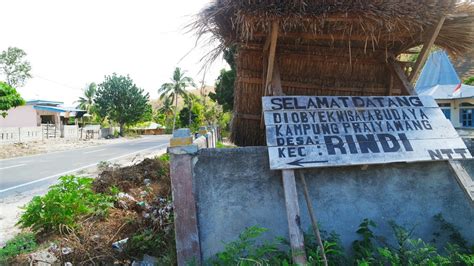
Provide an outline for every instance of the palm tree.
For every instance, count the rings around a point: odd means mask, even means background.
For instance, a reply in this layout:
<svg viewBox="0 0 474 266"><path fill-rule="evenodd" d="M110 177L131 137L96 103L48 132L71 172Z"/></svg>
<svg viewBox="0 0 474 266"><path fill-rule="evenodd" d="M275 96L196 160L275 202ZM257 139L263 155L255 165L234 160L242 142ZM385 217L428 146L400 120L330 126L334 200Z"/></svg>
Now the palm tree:
<svg viewBox="0 0 474 266"><path fill-rule="evenodd" d="M159 112L165 115L165 122L166 126L168 126L169 118L170 115L174 114L174 108L172 99L170 97L166 97L163 101L161 107L159 108L158 109Z"/></svg>
<svg viewBox="0 0 474 266"><path fill-rule="evenodd" d="M79 97L78 104L77 108L87 111L88 114L92 114L93 110L94 103L94 99L96 94L97 89L97 85L95 83L91 83L84 89L84 93L83 97Z"/></svg>
<svg viewBox="0 0 474 266"><path fill-rule="evenodd" d="M158 91L161 95L160 94L160 99L169 98L170 101L175 103L175 107L173 121L173 133L175 129L177 112L178 98L181 97L185 100L188 96L188 91L187 93L186 88L190 86L195 86L194 82L193 82L192 78L185 76L185 72L178 67L174 71L172 79L171 77L171 82L162 84Z"/></svg>
<svg viewBox="0 0 474 266"><path fill-rule="evenodd" d="M189 108L189 114L188 118L189 124L190 126L192 123L192 111L194 103L194 102L198 100L197 96L193 94L188 94L187 97L184 98L185 105Z"/></svg>

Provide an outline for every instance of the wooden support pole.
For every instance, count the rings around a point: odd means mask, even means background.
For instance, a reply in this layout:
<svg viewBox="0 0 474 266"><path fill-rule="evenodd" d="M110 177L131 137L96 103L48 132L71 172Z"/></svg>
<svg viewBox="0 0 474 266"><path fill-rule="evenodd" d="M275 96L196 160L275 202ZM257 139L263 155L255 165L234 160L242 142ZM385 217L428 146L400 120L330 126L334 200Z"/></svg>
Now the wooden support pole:
<svg viewBox="0 0 474 266"><path fill-rule="evenodd" d="M446 18L446 16L442 16L434 27L430 32L426 39L422 49L408 78L408 80L410 83L414 81L418 73L425 62L436 39L443 25Z"/></svg>
<svg viewBox="0 0 474 266"><path fill-rule="evenodd" d="M275 61L276 51L277 40L278 38L279 22L276 20L272 22L272 26L270 34L267 38L266 42L264 46L264 54L267 55L266 47L268 47L268 59L264 67L266 66L266 79L263 90L263 96L269 95L271 94L270 90L270 86L272 81L273 75L273 70ZM264 127L263 109L261 115L260 128L263 129ZM265 68L264 71L265 73Z"/></svg>
<svg viewBox="0 0 474 266"><path fill-rule="evenodd" d="M309 191L306 182L304 172L303 173L304 169L299 171L301 181L304 189L304 194L307 205L308 212L310 216L311 221L313 230L314 233L319 246L320 246L324 266L328 266L328 262L326 256L323 243L321 237L317 219L315 214L314 213L314 209L309 195Z"/></svg>
<svg viewBox="0 0 474 266"><path fill-rule="evenodd" d="M474 181L470 176L469 174L462 165L460 161L449 160L449 164L451 169L455 175L458 183L465 193L470 200L471 203L474 207Z"/></svg>
<svg viewBox="0 0 474 266"><path fill-rule="evenodd" d="M295 175L295 170L282 170L282 176L285 199L290 241L293 263L300 265L304 265L307 263L305 251L304 246L304 241L303 232L301 228L301 223L297 192L296 186Z"/></svg>
<svg viewBox="0 0 474 266"><path fill-rule="evenodd" d="M388 60L387 65L390 70L392 74L396 79L400 81L405 92L405 94L410 95L416 95L416 92L412 84L409 82L405 73L401 67L395 59L396 58L390 57Z"/></svg>
<svg viewBox="0 0 474 266"><path fill-rule="evenodd" d="M275 62L276 48L278 35L279 25L278 21L273 21L272 26L270 38L270 44L269 48L268 61L266 77L265 89L266 93L265 95L269 95L268 87L270 84L272 80L274 64Z"/></svg>

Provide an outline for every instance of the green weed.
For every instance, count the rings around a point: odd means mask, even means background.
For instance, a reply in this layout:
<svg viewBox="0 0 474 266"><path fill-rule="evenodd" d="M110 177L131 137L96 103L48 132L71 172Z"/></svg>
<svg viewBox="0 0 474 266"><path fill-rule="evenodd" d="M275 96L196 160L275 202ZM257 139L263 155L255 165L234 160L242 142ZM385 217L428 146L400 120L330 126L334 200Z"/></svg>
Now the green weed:
<svg viewBox="0 0 474 266"><path fill-rule="evenodd" d="M38 246L35 237L34 233L20 233L10 240L6 242L6 244L0 251L0 264L6 263L10 259L20 254L31 252L35 250Z"/></svg>
<svg viewBox="0 0 474 266"><path fill-rule="evenodd" d="M80 217L94 215L106 216L109 208L113 206L118 190L113 188L110 194L95 193L92 189L92 178L80 177L70 175L59 177L60 181L58 184L51 186L47 194L43 196L36 196L24 207L25 211L20 218L18 224L24 228L30 228L34 233L43 232L60 232L62 226L66 226L71 228L75 228Z"/></svg>

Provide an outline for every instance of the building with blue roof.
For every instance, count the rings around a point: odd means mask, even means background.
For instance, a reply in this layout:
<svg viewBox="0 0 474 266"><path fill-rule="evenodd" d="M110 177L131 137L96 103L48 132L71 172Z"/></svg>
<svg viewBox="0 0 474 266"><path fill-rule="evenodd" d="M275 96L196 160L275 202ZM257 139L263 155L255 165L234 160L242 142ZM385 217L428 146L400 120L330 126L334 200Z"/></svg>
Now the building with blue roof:
<svg viewBox="0 0 474 266"><path fill-rule="evenodd" d="M28 100L25 105L8 110L8 115L4 118L0 118L0 127L36 127L45 124L55 125L59 127L68 123L69 118L73 117L80 118L86 113L86 111L71 107L66 107L63 102L59 101L39 100Z"/></svg>
<svg viewBox="0 0 474 266"><path fill-rule="evenodd" d="M461 135L474 135L474 86L467 85L462 83L453 65L446 52L441 50L432 53L429 57L416 83L415 89L419 95L430 95L435 99L445 115L452 123Z"/></svg>

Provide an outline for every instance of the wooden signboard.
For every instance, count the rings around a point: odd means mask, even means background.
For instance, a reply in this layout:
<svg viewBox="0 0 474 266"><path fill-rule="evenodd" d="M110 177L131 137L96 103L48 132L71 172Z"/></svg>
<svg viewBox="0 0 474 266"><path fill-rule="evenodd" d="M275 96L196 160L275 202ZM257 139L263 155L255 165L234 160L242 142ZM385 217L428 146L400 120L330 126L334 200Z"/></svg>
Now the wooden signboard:
<svg viewBox="0 0 474 266"><path fill-rule="evenodd" d="M270 165L270 169L296 169L300 168L374 164L398 162L463 159L472 158L464 143L431 96L352 97L348 96L272 96L262 98Z"/></svg>

